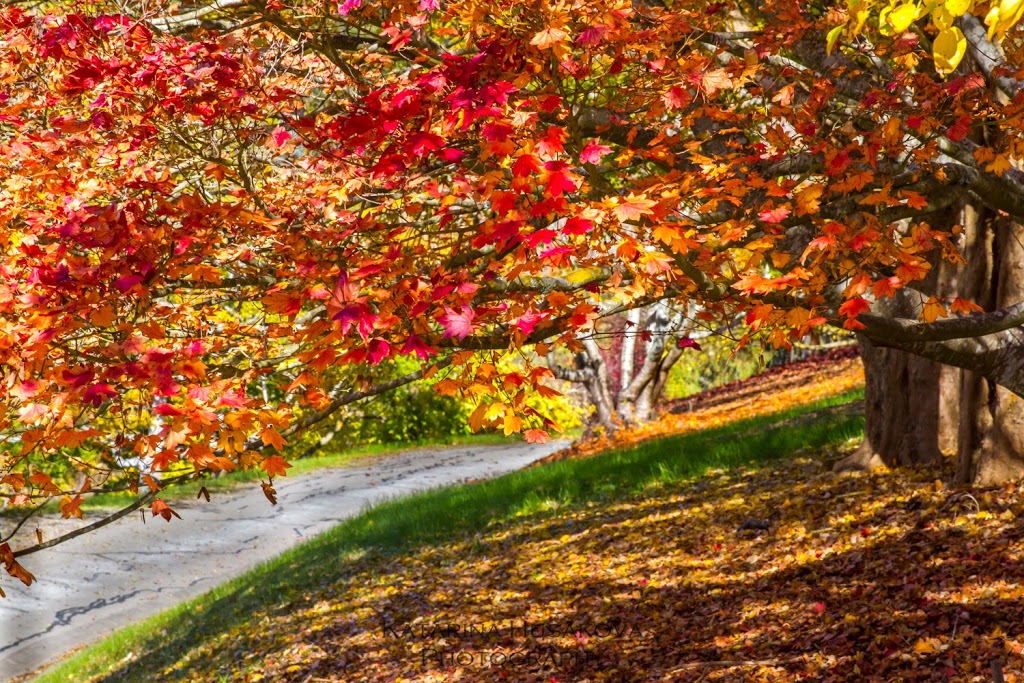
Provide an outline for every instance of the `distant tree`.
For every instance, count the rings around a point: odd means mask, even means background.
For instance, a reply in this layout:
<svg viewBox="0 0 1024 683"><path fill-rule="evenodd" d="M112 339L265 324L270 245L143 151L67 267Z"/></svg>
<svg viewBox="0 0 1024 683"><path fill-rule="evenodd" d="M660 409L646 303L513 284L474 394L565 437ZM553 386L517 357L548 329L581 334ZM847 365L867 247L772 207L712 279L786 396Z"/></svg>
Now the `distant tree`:
<svg viewBox="0 0 1024 683"><path fill-rule="evenodd" d="M620 426L645 422L653 417L655 410L665 391L671 369L681 357L685 348L700 348L699 344L685 334L691 323L683 311L672 311L664 301L644 307L632 309L618 319L610 321L609 329L585 337L571 367L549 358L549 366L557 378L581 384L585 387L593 413L592 423L613 431ZM608 341L607 348L602 348L601 337Z"/></svg>

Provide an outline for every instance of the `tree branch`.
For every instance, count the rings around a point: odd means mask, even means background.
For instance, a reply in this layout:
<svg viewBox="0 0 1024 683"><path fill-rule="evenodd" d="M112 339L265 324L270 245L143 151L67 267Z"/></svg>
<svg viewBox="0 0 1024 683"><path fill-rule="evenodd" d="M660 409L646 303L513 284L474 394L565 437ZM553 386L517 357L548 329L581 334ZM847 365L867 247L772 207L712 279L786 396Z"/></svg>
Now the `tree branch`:
<svg viewBox="0 0 1024 683"><path fill-rule="evenodd" d="M944 341L895 341L880 337L867 336L869 340L877 346L899 349L944 364L975 372L1004 387L1024 399L1024 330L1017 328L978 337L955 338Z"/></svg>
<svg viewBox="0 0 1024 683"><path fill-rule="evenodd" d="M149 24L162 31L178 31L188 28L193 28L199 25L199 20L211 14L225 10L246 5L249 0L215 0L208 5L180 14L161 16L145 19Z"/></svg>
<svg viewBox="0 0 1024 683"><path fill-rule="evenodd" d="M896 343L909 342L938 342L984 336L1024 326L1024 301L994 312L976 314L966 317L942 320L929 323L903 318L892 318L871 314L861 314L857 320L866 326L864 333L875 341Z"/></svg>
<svg viewBox="0 0 1024 683"><path fill-rule="evenodd" d="M27 547L13 552L15 558L31 554L60 544L108 525L122 518L149 503L157 497L158 491L152 490L131 504L95 522L42 543ZM172 485L193 476L187 473L166 481L165 484Z"/></svg>
<svg viewBox="0 0 1024 683"><path fill-rule="evenodd" d="M955 23L961 28L967 41L968 47L976 64L985 76L989 83L997 87L1012 99L1024 88L1024 82L1010 77L998 74L998 72L1010 73L1017 70L1008 67L999 47L990 41L987 36L987 31L978 17L968 12L958 18Z"/></svg>

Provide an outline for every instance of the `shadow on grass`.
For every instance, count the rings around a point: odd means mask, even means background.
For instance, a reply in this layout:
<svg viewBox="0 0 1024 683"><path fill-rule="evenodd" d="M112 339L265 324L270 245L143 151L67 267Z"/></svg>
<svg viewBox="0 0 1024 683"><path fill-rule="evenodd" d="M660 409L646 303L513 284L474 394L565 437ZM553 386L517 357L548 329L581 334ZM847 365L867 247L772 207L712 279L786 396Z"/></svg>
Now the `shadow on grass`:
<svg viewBox="0 0 1024 683"><path fill-rule="evenodd" d="M601 532L627 522L630 511L615 509L620 500L657 500L658 491L716 469L765 465L791 453L839 444L862 433L863 419L847 406L863 394L856 392L814 405L707 431L642 443L638 447L581 460L562 461L474 484L435 490L383 503L249 573L194 600L119 633L38 679L44 681L239 680L248 660L267 653L247 642L281 621L289 622L349 580L362 580L369 566L403 561L402 552L461 544L464 552L486 554L493 546L479 540L483 535L504 529L499 553L515 557L525 545L560 538L568 529L560 515L575 511ZM407 580L402 587L403 615L436 613L439 605ZM344 639L374 626L340 616L325 630L318 631L318 638ZM348 645L331 666L334 675L365 660L369 653ZM317 669L302 667L276 674L274 680L312 680ZM671 538L653 534L643 551L655 556ZM375 573L374 581L388 581L389 573ZM593 552L604 552L598 537ZM581 526L571 522L572 533L580 533ZM462 588L472 591L471 579ZM665 503L666 511L679 503Z"/></svg>

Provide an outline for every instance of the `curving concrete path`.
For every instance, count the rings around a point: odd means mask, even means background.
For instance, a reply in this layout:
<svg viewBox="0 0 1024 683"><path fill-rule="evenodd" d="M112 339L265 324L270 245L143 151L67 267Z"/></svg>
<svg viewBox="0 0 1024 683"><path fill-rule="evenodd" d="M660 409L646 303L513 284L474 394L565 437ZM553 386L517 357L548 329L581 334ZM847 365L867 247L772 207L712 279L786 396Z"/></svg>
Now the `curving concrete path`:
<svg viewBox="0 0 1024 683"><path fill-rule="evenodd" d="M0 681L18 680L119 628L198 595L351 516L378 500L453 483L496 476L522 467L568 445L563 441L539 445L517 443L495 446L466 446L411 451L348 466L277 479L278 506L270 506L257 484L214 496L211 501L182 501L173 506L183 519L166 522L132 515L94 532L25 558L23 563L39 580L29 588L4 575L0 580L8 598L0 600ZM60 533L73 527L57 526Z"/></svg>

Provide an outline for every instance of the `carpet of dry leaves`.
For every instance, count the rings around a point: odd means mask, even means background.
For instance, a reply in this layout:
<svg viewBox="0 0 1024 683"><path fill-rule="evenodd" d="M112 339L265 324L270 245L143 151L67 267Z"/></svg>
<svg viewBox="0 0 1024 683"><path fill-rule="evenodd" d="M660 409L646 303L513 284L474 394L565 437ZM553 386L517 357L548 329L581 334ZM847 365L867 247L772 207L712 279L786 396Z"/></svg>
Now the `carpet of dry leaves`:
<svg viewBox="0 0 1024 683"><path fill-rule="evenodd" d="M739 420L784 412L798 406L810 404L864 385L864 366L855 354L841 352L771 369L761 374L670 403L659 420L634 427L621 429L612 436L601 436L577 441L572 447L553 454L534 464L586 457L612 449L628 447L648 439L682 434L722 426Z"/></svg>
<svg viewBox="0 0 1024 683"><path fill-rule="evenodd" d="M196 671L230 670L241 679L285 681L867 681L990 681L990 660L1004 660L1007 681L1017 681L1024 670L1022 587L1024 580L1024 494L1016 486L968 494L939 486L929 477L886 474L831 476L816 457L799 457L756 471L718 472L698 482L611 506L595 506L494 528L478 537L391 558L344 559L340 578L284 612L258 615L244 628L223 635L182 664ZM768 522L768 530L738 530L753 521Z"/></svg>
<svg viewBox="0 0 1024 683"><path fill-rule="evenodd" d="M426 547L399 555L338 558L337 577L310 590L300 602L253 615L250 622L205 642L164 676L187 673L189 680L318 681L532 681L576 683L595 681L992 681L992 660L1009 681L1024 681L1024 524L1024 488L1013 486L967 492L942 485L953 471L897 472L833 475L828 467L856 445L851 443L829 452L802 453L757 469L717 471L698 481L652 489L637 498L527 515L442 547ZM809 382L785 390L814 393ZM670 416L684 426L691 414Z"/></svg>

